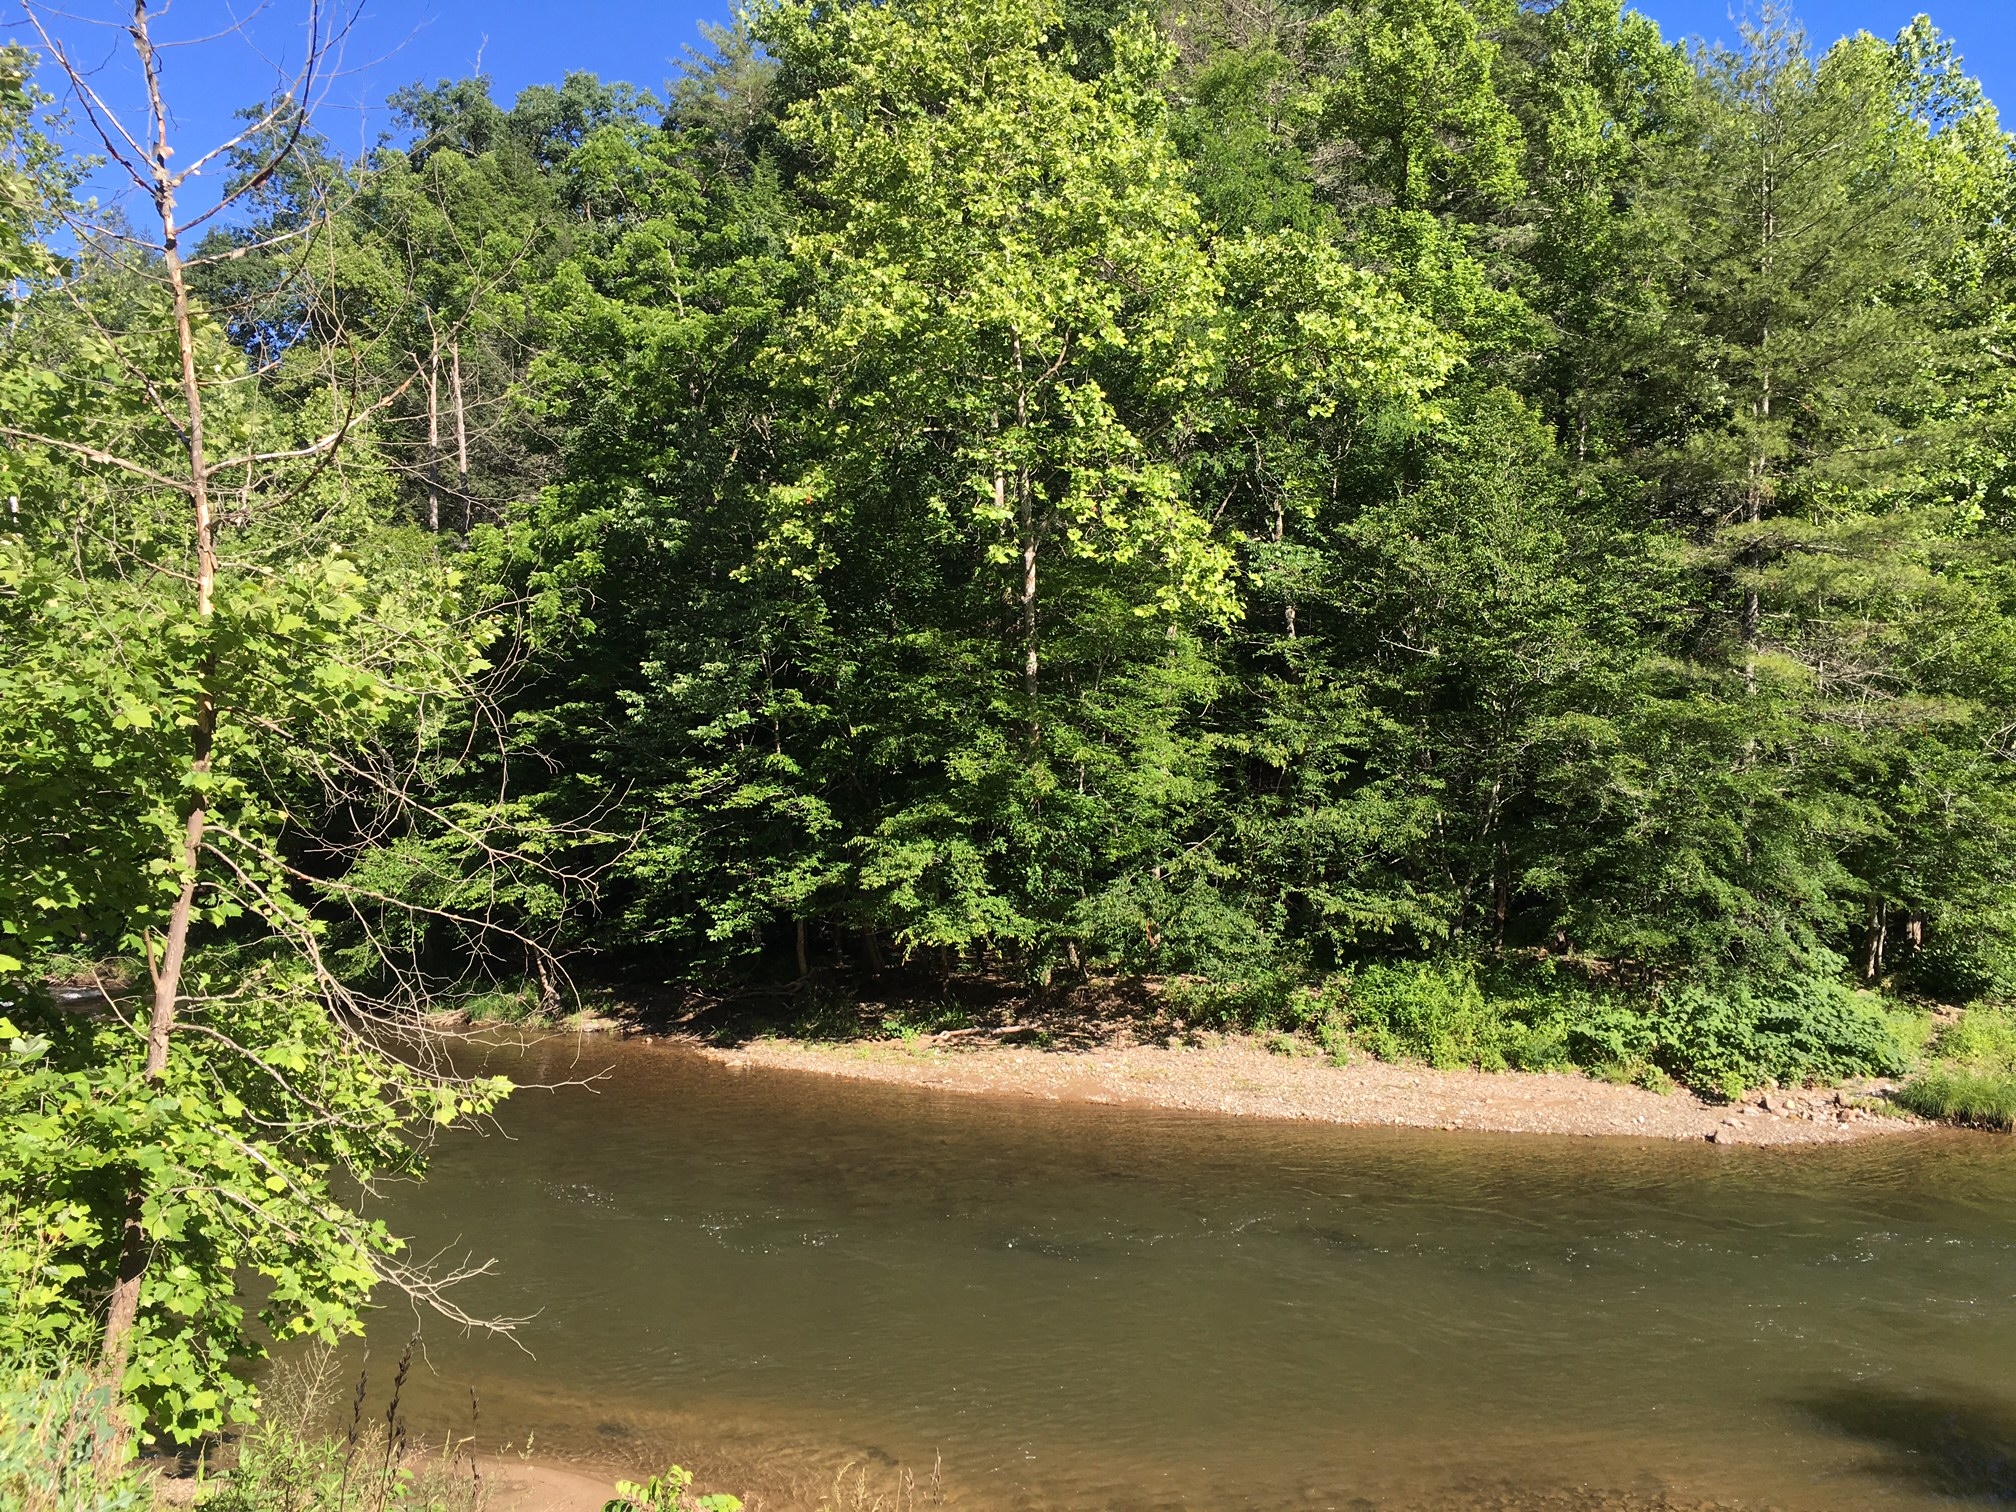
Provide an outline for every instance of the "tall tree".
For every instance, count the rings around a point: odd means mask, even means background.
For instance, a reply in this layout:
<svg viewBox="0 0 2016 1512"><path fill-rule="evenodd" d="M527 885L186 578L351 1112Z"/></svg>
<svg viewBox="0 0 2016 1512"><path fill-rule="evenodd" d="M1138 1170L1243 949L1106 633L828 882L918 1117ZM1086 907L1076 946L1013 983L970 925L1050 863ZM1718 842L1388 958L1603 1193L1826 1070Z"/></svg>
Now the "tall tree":
<svg viewBox="0 0 2016 1512"><path fill-rule="evenodd" d="M196 174L231 150L178 154L158 20L142 7L131 23L144 99L137 119L118 116L42 12L31 14L81 113L133 184L151 220L107 225L61 197L60 179L16 227L65 220L75 256L32 258L0 347L9 513L0 534L0 925L8 1004L0 1073L6 1346L97 1352L128 1424L187 1441L249 1405L251 1389L232 1368L262 1347L245 1314L254 1275L268 1337L355 1332L372 1287L389 1281L469 1321L383 1225L356 1212L347 1187L422 1164L426 1131L488 1110L509 1084L455 1072L426 1025L431 983L385 931L431 903L382 887L385 837L447 834L504 867L537 868L478 807L447 810L415 795L411 762L477 694L486 627L465 617L449 567L392 523L387 474L368 443L387 396L353 384L343 344L286 339L262 376L246 368L246 342L198 297L190 233L218 211L187 203ZM301 111L330 42L311 8L309 60L238 138L268 145L268 170L243 176L219 210L278 174L306 130ZM94 1004L52 1002L42 983L65 953L119 953L145 965L138 994L101 980ZM310 382L260 381L275 364L309 369ZM17 112L5 124L39 158Z"/></svg>

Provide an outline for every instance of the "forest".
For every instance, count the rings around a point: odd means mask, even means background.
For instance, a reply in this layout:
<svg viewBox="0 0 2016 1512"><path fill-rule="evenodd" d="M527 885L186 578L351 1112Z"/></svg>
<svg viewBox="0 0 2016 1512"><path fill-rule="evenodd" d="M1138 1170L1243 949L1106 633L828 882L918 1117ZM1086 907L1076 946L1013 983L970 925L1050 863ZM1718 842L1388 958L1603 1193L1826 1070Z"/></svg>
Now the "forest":
<svg viewBox="0 0 2016 1512"><path fill-rule="evenodd" d="M658 90L572 72L502 103L482 75L398 88L380 144L354 157L320 133L300 82L247 102L204 206L163 106L120 128L51 35L0 60L0 1039L0 1349L107 1361L129 1423L168 1441L210 1433L253 1399L234 1365L274 1338L353 1331L373 1286L396 1285L456 1316L452 1291L347 1194L423 1162L427 1131L482 1121L510 1086L463 1070L427 1026L504 1001L558 1014L587 986L792 1004L885 980L1046 1000L1149 989L1198 1016L1485 1068L1571 1066L1734 1096L1762 1082L1908 1072L1932 1005L2016 997L2016 162L1992 105L1932 21L1816 46L1787 11L1765 9L1734 48L1680 44L1616 0L1185 0L765 0ZM138 190L100 204L108 164Z"/></svg>

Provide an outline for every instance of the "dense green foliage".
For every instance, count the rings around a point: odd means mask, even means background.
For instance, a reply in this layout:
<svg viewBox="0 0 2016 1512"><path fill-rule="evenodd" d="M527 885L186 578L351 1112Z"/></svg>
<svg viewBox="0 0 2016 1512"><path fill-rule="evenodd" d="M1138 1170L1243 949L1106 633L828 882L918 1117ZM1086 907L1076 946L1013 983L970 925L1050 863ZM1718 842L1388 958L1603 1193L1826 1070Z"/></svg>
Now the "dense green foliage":
<svg viewBox="0 0 2016 1512"><path fill-rule="evenodd" d="M1846 1026L1780 1055L1846 979L1993 992L2009 960L2011 587L2007 534L2010 143L1929 23L1816 51L1775 13L1734 53L1682 53L1639 16L1590 0L1526 9L1484 2L1111 16L1035 0L918 4L762 7L665 106L579 78L501 111L474 80L414 95L408 173L512 187L480 214L525 223L538 276L476 300L534 350L510 399L541 419L540 488L484 500L470 563L516 606L516 734L553 764L525 800L629 834L579 939L612 966L680 976L799 975L829 957L1014 971L1039 984L1096 971L1306 976L1419 957L1568 962L1731 1039L1694 1069L1713 1079L1886 1061ZM571 90L579 126L550 125Z"/></svg>
<svg viewBox="0 0 2016 1512"><path fill-rule="evenodd" d="M1439 1064L1563 1067L1713 1088L1907 1069L1883 991L1974 999L2016 993L2016 613L2011 140L1930 22L1817 48L1774 11L1733 52L1681 50L1614 0L1387 0L1137 8L1080 0L770 0L727 30L664 99L577 73L500 106L480 77L399 90L395 138L352 162L275 108L232 157L241 197L186 265L76 224L70 165L38 134L22 59L0 66L0 416L0 939L0 1194L11 1220L0 1349L85 1350L134 1253L149 1260L124 1386L158 1432L200 1433L245 1400L227 1364L254 1350L241 1278L257 1274L274 1334L343 1332L380 1279L427 1287L335 1192L418 1164L424 1129L484 1112L505 1088L458 1082L415 1026L473 973L561 992L547 941L619 979L775 983L900 968L1053 989L1109 973L1179 979L1172 1001ZM163 960L152 1032L118 989L84 1009L46 988L90 959ZM1973 1110L1988 1094L1926 1081L1923 1102Z"/></svg>

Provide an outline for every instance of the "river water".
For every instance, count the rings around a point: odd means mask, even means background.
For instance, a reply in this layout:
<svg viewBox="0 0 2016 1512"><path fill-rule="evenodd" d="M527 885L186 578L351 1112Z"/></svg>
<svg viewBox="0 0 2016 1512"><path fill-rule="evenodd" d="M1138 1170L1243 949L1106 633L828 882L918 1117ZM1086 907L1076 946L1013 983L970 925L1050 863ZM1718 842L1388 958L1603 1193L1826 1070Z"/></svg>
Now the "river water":
<svg viewBox="0 0 2016 1512"><path fill-rule="evenodd" d="M519 1093L495 1136L449 1138L424 1186L394 1192L389 1215L421 1252L496 1258L497 1270L460 1294L474 1311L532 1315L513 1344L426 1324L424 1365L407 1399L417 1429L468 1421L470 1386L480 1397L479 1443L637 1471L677 1461L768 1508L818 1507L838 1477L891 1505L906 1470L951 1506L978 1508L1943 1508L2016 1504L2016 1139L1942 1132L1810 1150L1383 1130L971 1097L716 1065L669 1046L562 1040L499 1063L525 1081L604 1074L594 1086ZM375 1382L413 1320L392 1307L373 1326Z"/></svg>

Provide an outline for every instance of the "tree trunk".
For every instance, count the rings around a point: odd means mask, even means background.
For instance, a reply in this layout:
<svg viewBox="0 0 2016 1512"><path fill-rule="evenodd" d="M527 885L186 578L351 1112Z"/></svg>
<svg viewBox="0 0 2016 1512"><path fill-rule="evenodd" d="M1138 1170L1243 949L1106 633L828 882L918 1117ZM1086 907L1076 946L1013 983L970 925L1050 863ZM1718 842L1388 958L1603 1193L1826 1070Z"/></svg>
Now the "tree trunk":
<svg viewBox="0 0 2016 1512"><path fill-rule="evenodd" d="M1746 484L1745 522L1753 527L1760 523L1770 490L1767 432L1772 413L1773 389L1770 342L1773 328L1770 314L1771 284L1775 269L1775 171L1767 141L1759 171L1759 247L1758 272L1766 310L1758 335L1760 390L1754 409L1759 431L1753 443ZM1740 613L1746 690L1755 692L1757 646L1761 630L1761 597L1754 580L1744 586ZM1761 553L1754 541L1747 543L1740 559L1753 574L1761 565Z"/></svg>
<svg viewBox="0 0 2016 1512"><path fill-rule="evenodd" d="M1880 900L1872 900L1868 906L1867 926L1862 974L1864 981L1872 984L1878 980L1883 969L1887 934L1887 905Z"/></svg>
<svg viewBox="0 0 2016 1512"><path fill-rule="evenodd" d="M439 354L437 346L430 354L427 378L428 426L427 493L427 529L438 534L440 528L439 485L440 444L438 391L439 387Z"/></svg>
<svg viewBox="0 0 2016 1512"><path fill-rule="evenodd" d="M802 981L810 975L807 934L808 930L806 921L802 918L795 921L794 939L798 979Z"/></svg>
<svg viewBox="0 0 2016 1512"><path fill-rule="evenodd" d="M1284 615L1286 636L1291 642L1297 638L1297 608L1292 596L1284 591ZM1284 543L1285 535L1285 503L1278 498L1274 510L1272 540L1277 547Z"/></svg>
<svg viewBox="0 0 2016 1512"><path fill-rule="evenodd" d="M862 929L865 950L871 969L878 974L885 969L885 960L881 950L876 930L872 926Z"/></svg>
<svg viewBox="0 0 2016 1512"><path fill-rule="evenodd" d="M1030 702L1030 734L1032 746L1040 733L1034 706L1038 688L1039 673L1037 587L1038 544L1034 494L1029 469L1024 465L1017 473L1017 513L1023 569L1020 606L1023 649L1022 683L1025 696ZM1019 331L1014 338L1013 351L1017 375L1016 416L1018 442L1026 445L1028 421L1028 394L1024 385L1024 354Z"/></svg>
<svg viewBox="0 0 2016 1512"><path fill-rule="evenodd" d="M1020 603L1022 640L1024 653L1022 678L1024 695L1033 702L1038 693L1039 657L1037 636L1038 546L1034 533L1033 506L1025 473L1021 485L1021 502L1023 578Z"/></svg>
<svg viewBox="0 0 2016 1512"><path fill-rule="evenodd" d="M160 93L158 60L150 35L145 0L136 0L131 33L143 68L151 126L151 196L162 230L162 267L170 287L185 416L184 435L195 540L197 617L205 626L213 619L217 562L208 478L204 414L190 296L179 251L175 179L169 170L168 115ZM188 766L192 796L179 851L183 882L171 910L159 965L155 968L143 1074L149 1082L160 1082L166 1071L192 924L207 817L201 782L212 766L218 708L207 686L214 670L206 650ZM144 1220L145 1184L137 1172L130 1176L118 1269L108 1306L100 1358L101 1372L115 1393L122 1392L148 1257ZM123 1416L115 1426L123 1433Z"/></svg>
<svg viewBox="0 0 2016 1512"><path fill-rule="evenodd" d="M155 971L144 1064L144 1078L155 1083L164 1077L179 1004L179 988L193 916L199 864L207 814L200 801L192 805L186 820L180 857L185 879L171 911L161 963ZM104 1375L116 1390L123 1384L149 1251L143 1220L145 1196L143 1183L136 1173L129 1186L115 1283L109 1301L101 1354ZM206 695L200 704L192 773L208 772L214 732L214 703Z"/></svg>
<svg viewBox="0 0 2016 1512"><path fill-rule="evenodd" d="M1510 874L1509 849L1502 839L1497 846L1494 861L1493 890L1494 949L1503 952L1507 923L1509 912Z"/></svg>
<svg viewBox="0 0 2016 1512"><path fill-rule="evenodd" d="M1011 578L1003 581L1001 592L1002 611L1001 632L1004 644L1020 636L1017 591ZM996 518L1005 521L1008 516L1007 491L1008 484L1006 473L997 467L993 481L993 493Z"/></svg>
<svg viewBox="0 0 2016 1512"><path fill-rule="evenodd" d="M1761 599L1755 581L1744 585L1740 615L1740 635L1746 658L1746 676L1754 683L1754 660L1761 627ZM1765 483L1762 459L1753 459L1747 484L1744 517L1747 524L1754 526L1761 522ZM1747 542L1740 557L1743 567L1754 571L1761 564L1757 546Z"/></svg>
<svg viewBox="0 0 2016 1512"><path fill-rule="evenodd" d="M468 453L465 410L458 341L451 346L451 392L454 414L457 454L457 486L462 508L462 534L467 536L473 524L473 502L470 494Z"/></svg>

